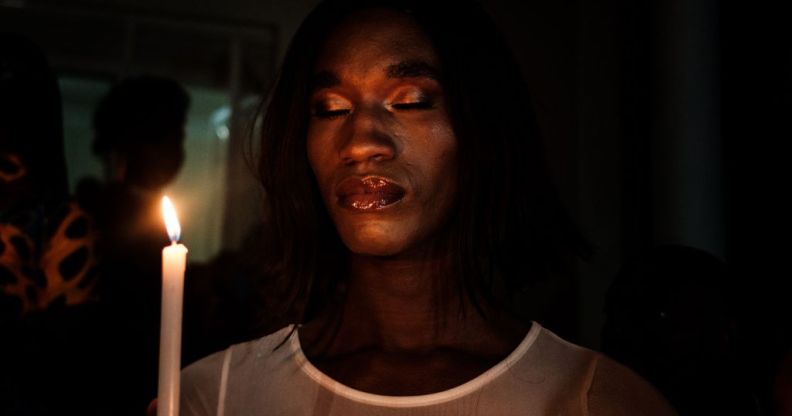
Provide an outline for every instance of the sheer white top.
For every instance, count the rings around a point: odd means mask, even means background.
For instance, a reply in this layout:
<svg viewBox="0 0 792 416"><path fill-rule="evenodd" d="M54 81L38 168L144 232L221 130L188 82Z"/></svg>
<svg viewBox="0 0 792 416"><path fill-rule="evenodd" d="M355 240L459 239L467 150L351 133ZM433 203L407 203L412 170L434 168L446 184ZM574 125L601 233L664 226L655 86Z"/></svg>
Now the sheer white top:
<svg viewBox="0 0 792 416"><path fill-rule="evenodd" d="M363 392L341 384L323 373L308 361L302 351L296 330L290 336L291 326L254 341L238 344L200 360L184 369L182 375L181 414L230 416L243 415L309 415L338 416L375 415L668 415L675 414L659 393L634 373L600 354L565 341L534 322L527 335L514 351L498 364L466 383L445 391L417 396L387 396Z"/></svg>

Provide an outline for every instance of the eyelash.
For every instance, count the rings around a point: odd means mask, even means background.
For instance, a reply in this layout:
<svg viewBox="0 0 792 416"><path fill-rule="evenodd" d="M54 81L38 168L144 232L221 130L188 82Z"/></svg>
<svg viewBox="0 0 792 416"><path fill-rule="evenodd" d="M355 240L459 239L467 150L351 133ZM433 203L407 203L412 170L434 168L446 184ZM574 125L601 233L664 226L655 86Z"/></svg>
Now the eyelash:
<svg viewBox="0 0 792 416"><path fill-rule="evenodd" d="M420 101L407 103L396 103L391 105L393 108L401 110L415 110L430 109L434 107L434 103L430 100L424 100Z"/></svg>
<svg viewBox="0 0 792 416"><path fill-rule="evenodd" d="M351 111L347 109L337 110L329 110L316 109L314 112L314 116L324 119L331 119L340 117L348 114Z"/></svg>
<svg viewBox="0 0 792 416"><path fill-rule="evenodd" d="M434 102L431 100L426 99L426 100L404 103L399 103L391 104L391 107L398 110L422 110L434 108ZM316 108L313 113L313 116L324 119L332 119L344 116L352 111L348 109L330 110L325 110L320 108Z"/></svg>

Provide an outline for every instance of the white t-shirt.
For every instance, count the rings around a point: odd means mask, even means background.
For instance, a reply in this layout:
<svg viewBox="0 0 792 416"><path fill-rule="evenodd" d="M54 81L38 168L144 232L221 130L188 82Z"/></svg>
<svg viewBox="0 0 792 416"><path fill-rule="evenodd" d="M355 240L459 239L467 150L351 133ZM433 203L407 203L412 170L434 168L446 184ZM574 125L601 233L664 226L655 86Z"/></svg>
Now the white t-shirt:
<svg viewBox="0 0 792 416"><path fill-rule="evenodd" d="M302 351L296 330L290 336L291 326L259 339L236 345L202 359L182 370L181 415L216 415L220 416L281 415L289 416L318 415L326 416L389 415L563 415L674 415L674 411L657 391L633 372L600 354L565 341L534 322L528 334L513 352L498 364L466 383L442 392L416 396L384 396L356 390L331 379L308 361Z"/></svg>

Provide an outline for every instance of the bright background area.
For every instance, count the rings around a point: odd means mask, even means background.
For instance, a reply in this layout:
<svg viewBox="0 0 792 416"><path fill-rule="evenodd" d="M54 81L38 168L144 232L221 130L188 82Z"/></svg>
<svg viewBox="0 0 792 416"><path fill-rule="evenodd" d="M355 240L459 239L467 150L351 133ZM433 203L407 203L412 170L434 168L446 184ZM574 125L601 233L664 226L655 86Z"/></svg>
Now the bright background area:
<svg viewBox="0 0 792 416"><path fill-rule="evenodd" d="M224 206L227 152L228 148L227 118L222 116L229 113L229 100L226 91L196 86L184 86L191 98L187 120L185 144L186 156L185 162L177 178L165 191L172 198L178 209L183 231L183 240L189 245L191 261L205 261L211 259L221 249ZM61 77L59 81L63 100L65 145L70 188L73 194L79 181L87 177L94 177L101 180L103 175L100 161L91 153L92 131L92 117L95 106L110 87L110 82L88 78Z"/></svg>

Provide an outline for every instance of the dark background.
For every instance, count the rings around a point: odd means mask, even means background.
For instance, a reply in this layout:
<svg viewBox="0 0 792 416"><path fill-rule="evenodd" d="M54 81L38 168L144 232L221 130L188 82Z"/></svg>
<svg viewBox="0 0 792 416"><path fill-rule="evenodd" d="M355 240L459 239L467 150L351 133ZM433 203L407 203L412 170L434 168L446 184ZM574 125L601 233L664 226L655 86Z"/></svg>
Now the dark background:
<svg viewBox="0 0 792 416"><path fill-rule="evenodd" d="M563 295L558 304L554 330L574 342L599 349L604 293L623 262L661 243L679 243L703 249L725 261L739 282L740 311L758 335L756 353L761 354L763 337L788 324L792 277L787 269L788 203L783 201L788 189L784 146L790 139L792 69L791 26L775 2L721 2L714 0L587 0L528 1L488 0L484 2L515 51L531 90L547 145L548 157L563 200L597 250L590 261L579 264L577 278L559 284ZM263 94L271 83L289 37L315 1L272 1L110 0L80 1L0 0L0 28L28 34L42 46L59 74L112 81L143 72L174 77L182 82L226 91L235 109L241 109L243 98ZM223 248L237 248L256 214L256 205L246 201L255 186L241 160L244 138L241 115L232 117L225 194L218 197L225 201L221 239Z"/></svg>

